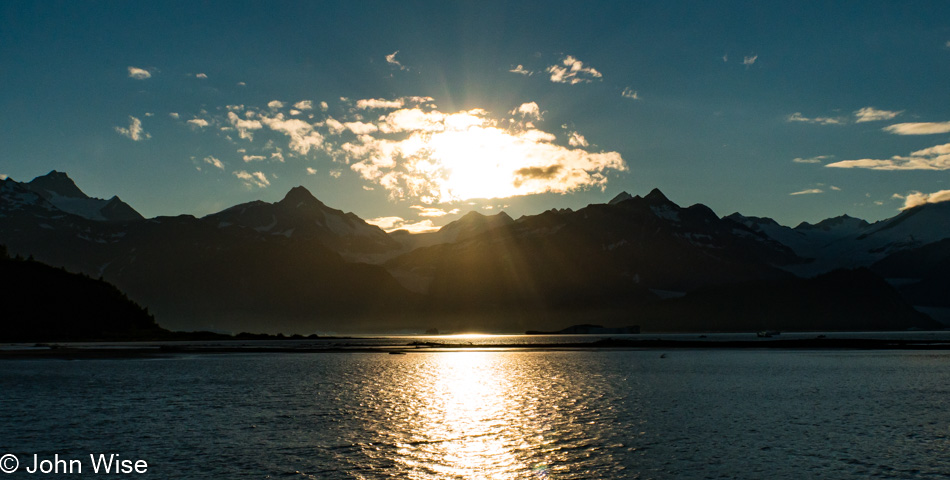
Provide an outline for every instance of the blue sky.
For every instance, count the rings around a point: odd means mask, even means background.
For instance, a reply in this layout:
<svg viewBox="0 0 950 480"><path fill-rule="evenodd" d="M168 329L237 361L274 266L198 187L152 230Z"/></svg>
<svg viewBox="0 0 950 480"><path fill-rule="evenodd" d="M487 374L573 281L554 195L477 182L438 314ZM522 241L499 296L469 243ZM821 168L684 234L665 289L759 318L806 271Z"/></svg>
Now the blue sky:
<svg viewBox="0 0 950 480"><path fill-rule="evenodd" d="M20 2L0 3L0 173L23 182L54 169L68 172L90 196L117 195L147 216L208 213L251 200L277 201L293 186L304 185L325 203L390 227L432 228L474 209L488 214L504 209L513 216L606 201L622 191L643 195L656 186L681 205L703 202L720 214L768 215L789 226L845 213L874 221L894 215L905 205L950 198L950 2L525 2L512 4L485 2Z"/></svg>

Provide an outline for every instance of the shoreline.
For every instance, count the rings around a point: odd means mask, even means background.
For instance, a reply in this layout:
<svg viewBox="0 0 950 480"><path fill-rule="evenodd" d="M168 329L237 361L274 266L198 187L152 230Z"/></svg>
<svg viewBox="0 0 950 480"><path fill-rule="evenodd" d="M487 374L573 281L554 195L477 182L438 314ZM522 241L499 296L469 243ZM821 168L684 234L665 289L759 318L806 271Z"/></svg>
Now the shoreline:
<svg viewBox="0 0 950 480"><path fill-rule="evenodd" d="M62 359L66 360L103 359L165 358L183 355L292 353L297 354L346 353L407 354L469 351L494 352L593 351L626 350L753 350L885 350L950 351L950 340L922 340L867 338L819 338L795 339L709 340L673 340L652 338L636 339L601 338L585 342L539 343L446 343L438 341L383 345L356 344L348 345L335 343L326 345L299 343L293 345L253 344L238 340L210 344L206 343L162 344L144 342L140 344L87 344L75 343L35 344L10 345L6 348L0 347L0 360L25 359Z"/></svg>

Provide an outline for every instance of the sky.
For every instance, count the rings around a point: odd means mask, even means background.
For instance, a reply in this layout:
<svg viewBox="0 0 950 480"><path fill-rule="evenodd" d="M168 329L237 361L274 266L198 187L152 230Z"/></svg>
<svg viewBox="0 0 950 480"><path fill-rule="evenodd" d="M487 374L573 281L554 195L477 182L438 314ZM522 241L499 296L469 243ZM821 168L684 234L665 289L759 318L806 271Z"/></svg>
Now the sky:
<svg viewBox="0 0 950 480"><path fill-rule="evenodd" d="M0 177L26 181L53 170L66 171L88 195L107 199L115 194L146 216L189 214L201 216L250 200L278 201L294 186L303 185L328 206L354 213L386 229L432 230L474 210L488 215L504 210L513 217L606 202L623 191L642 196L657 187L680 206L703 202L720 215L768 216L790 226L844 214L875 221L894 216L903 208L950 197L950 2L556 2L121 2L8 0L0 5Z"/></svg>

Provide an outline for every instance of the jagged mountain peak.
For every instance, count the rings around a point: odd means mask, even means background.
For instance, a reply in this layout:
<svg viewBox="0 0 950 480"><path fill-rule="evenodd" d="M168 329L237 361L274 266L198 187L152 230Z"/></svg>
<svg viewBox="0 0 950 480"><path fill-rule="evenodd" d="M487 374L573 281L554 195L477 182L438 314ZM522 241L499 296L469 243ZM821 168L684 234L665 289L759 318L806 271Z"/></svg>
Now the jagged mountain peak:
<svg viewBox="0 0 950 480"><path fill-rule="evenodd" d="M472 210L457 220L448 224L444 228L454 224L457 226L479 224L483 223L502 224L512 223L514 221L507 213L503 211L493 215L486 215L474 210Z"/></svg>
<svg viewBox="0 0 950 480"><path fill-rule="evenodd" d="M803 222L794 228L797 230L817 230L828 231L834 229L844 228L855 229L862 229L871 225L864 220L853 217L845 214L839 216L825 219L815 224L811 224L807 222Z"/></svg>
<svg viewBox="0 0 950 480"><path fill-rule="evenodd" d="M43 176L38 176L28 183L29 187L41 195L45 192L47 197L51 194L55 194L64 197L85 199L89 197L83 192L78 187L75 183L66 173L53 170Z"/></svg>
<svg viewBox="0 0 950 480"><path fill-rule="evenodd" d="M309 190L302 186L296 186L291 189L279 203L283 205L289 205L293 207L302 205L318 205L323 206L324 204L317 199Z"/></svg>
<svg viewBox="0 0 950 480"><path fill-rule="evenodd" d="M673 203L657 188L653 188L644 198L647 202L652 204L669 203Z"/></svg>
<svg viewBox="0 0 950 480"><path fill-rule="evenodd" d="M722 218L724 219L730 220L748 227L755 225L765 225L777 227L782 227L773 218L765 217L745 216L738 212L735 212Z"/></svg>
<svg viewBox="0 0 950 480"><path fill-rule="evenodd" d="M635 198L627 192L623 191L608 202L609 205L614 205L622 202L628 200Z"/></svg>

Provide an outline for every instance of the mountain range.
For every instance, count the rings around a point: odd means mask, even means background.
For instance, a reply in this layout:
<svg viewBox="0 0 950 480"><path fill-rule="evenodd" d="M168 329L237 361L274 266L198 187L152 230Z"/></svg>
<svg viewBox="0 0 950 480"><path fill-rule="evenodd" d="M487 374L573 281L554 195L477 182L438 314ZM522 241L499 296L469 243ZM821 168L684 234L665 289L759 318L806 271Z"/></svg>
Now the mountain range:
<svg viewBox="0 0 950 480"><path fill-rule="evenodd" d="M732 214L721 218L703 204L681 207L656 190L643 197L622 193L606 204L593 204L577 210L555 209L514 219L504 213L488 216L473 211L432 233L386 232L349 213L327 206L302 187L295 187L278 203L250 202L199 218L187 215L146 219L118 198L104 200L87 197L66 174L55 171L26 183L5 179L0 186L0 241L10 252L112 282L137 303L146 306L162 327L177 330L257 331L293 333L375 331L492 331L557 330L573 324L597 323L609 326L640 325L644 331L837 330L879 330L942 327L933 318L943 319L950 307L943 295L946 285L942 273L950 259L950 204L929 204L909 209L892 218L873 224L846 216L790 228L769 219Z"/></svg>

